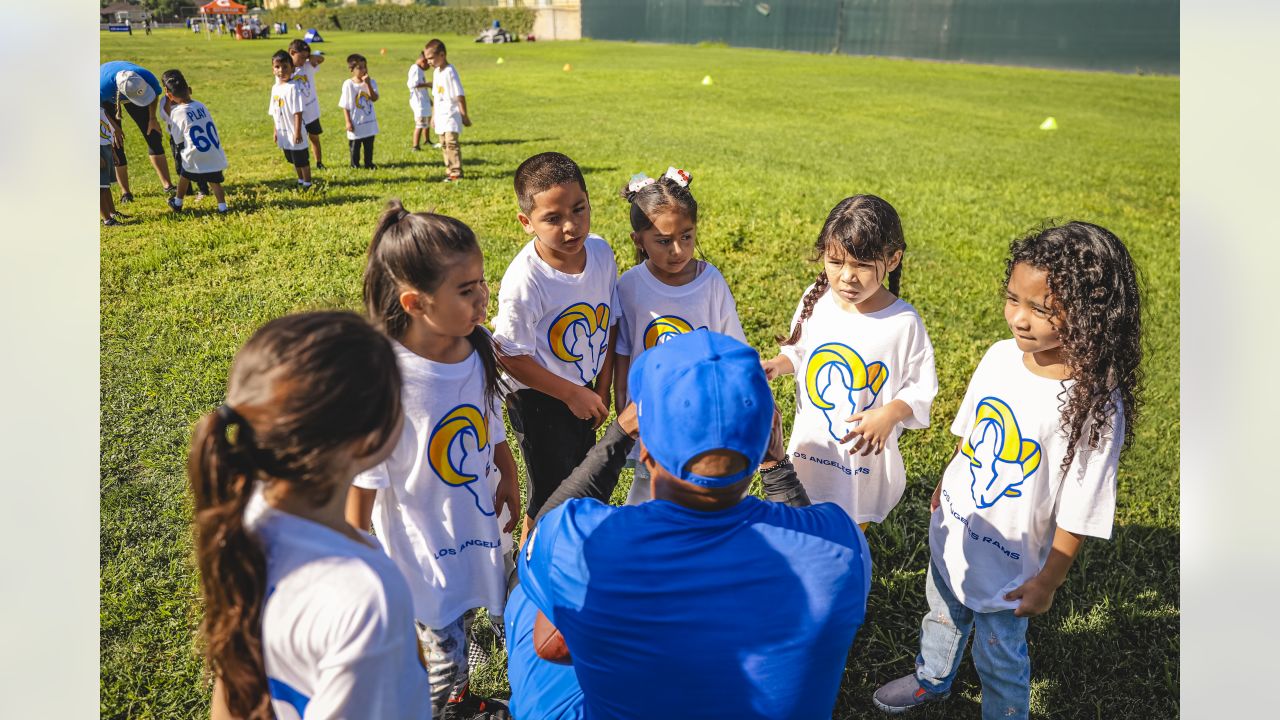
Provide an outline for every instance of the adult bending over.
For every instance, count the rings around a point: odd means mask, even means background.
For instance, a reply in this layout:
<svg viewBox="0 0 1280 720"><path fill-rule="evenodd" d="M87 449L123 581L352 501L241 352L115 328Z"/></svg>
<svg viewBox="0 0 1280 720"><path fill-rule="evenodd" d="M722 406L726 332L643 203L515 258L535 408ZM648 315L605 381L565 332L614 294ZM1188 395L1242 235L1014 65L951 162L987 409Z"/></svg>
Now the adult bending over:
<svg viewBox="0 0 1280 720"><path fill-rule="evenodd" d="M616 508L569 494L615 480L632 442L617 422L549 501L518 558L520 585L511 593L507 613L512 710L519 718L810 718L830 716L851 642L864 617L871 564L865 538L844 512L829 502L801 509L748 496L749 484L769 441L774 401L754 350L726 336L701 330L674 338L642 355L628 377L639 423L640 461L650 470L653 502ZM572 666L549 661L558 647L571 655Z"/></svg>
<svg viewBox="0 0 1280 720"><path fill-rule="evenodd" d="M112 144L117 179L122 189L121 202L130 202L133 198L130 186L121 125L122 111L128 112L147 143L149 159L167 193L177 190L170 180L161 127L157 118L158 101L164 92L154 74L139 65L126 61L110 61L100 66L100 102L114 128L118 142Z"/></svg>

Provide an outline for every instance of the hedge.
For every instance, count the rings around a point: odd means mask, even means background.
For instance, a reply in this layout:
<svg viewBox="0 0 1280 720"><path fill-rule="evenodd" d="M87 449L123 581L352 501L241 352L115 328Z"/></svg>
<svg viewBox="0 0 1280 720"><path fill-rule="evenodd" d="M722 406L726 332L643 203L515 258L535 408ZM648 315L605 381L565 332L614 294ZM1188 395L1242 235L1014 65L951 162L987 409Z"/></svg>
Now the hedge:
<svg viewBox="0 0 1280 720"><path fill-rule="evenodd" d="M449 7L410 5L388 5L272 10L263 17L266 22L287 22L291 28L297 23L304 28L329 29L362 32L402 32L406 33L475 35L491 25L493 20L499 20L504 28L514 35L523 36L532 31L535 15L533 8L521 7Z"/></svg>

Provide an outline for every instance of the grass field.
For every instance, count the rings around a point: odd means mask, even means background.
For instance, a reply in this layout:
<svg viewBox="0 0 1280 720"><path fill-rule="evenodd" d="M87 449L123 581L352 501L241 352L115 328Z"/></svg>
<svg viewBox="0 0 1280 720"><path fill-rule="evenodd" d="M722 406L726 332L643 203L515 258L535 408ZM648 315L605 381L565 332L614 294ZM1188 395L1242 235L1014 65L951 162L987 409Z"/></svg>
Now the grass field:
<svg viewBox="0 0 1280 720"><path fill-rule="evenodd" d="M908 241L902 295L919 309L934 343L941 386L928 430L908 433L903 446L910 482L899 509L869 533L875 569L867 619L851 651L836 710L837 718L873 717L872 690L911 668L924 601L928 497L954 442L947 430L968 379L986 347L1006 335L999 290L1008 242L1046 219L1086 219L1109 227L1126 241L1143 273L1147 399L1134 445L1122 460L1117 527L1111 542L1089 541L1050 613L1031 622L1034 718L1174 718L1179 713L1178 79L808 55L738 49L592 42L478 46L463 38L447 38L476 124L461 137L466 181L444 186L438 151L411 152L405 69L428 36L326 33L327 62L318 74L327 166L313 192L301 193L271 137L269 55L285 42L208 40L175 30L149 36L102 34L101 59L132 59L157 73L178 66L213 113L230 161L227 174L232 216L216 217L211 197L180 216L170 214L135 127L125 128L134 190L133 223L101 232L101 709L103 717L207 717L208 690L194 642L200 614L183 465L191 424L221 400L230 357L257 325L282 313L320 307L358 308L363 257L375 218L387 197L458 217L478 232L496 304L498 279L525 239L516 221L510 177L520 160L543 150L562 150L582 164L593 196L593 230L611 241L622 269L633 263L619 187L638 170L657 177L670 163L690 170L701 209L700 249L730 281L749 340L768 355L815 270L808 251L828 210L844 196L865 191L883 196L899 209ZM382 89L375 171L348 170L338 97L349 52L363 53ZM979 682L967 659L951 701L918 717L979 718ZM481 693L508 693L500 662L475 680ZM789 379L774 385L788 425L794 397ZM1038 130L1045 116L1057 117L1059 131Z"/></svg>

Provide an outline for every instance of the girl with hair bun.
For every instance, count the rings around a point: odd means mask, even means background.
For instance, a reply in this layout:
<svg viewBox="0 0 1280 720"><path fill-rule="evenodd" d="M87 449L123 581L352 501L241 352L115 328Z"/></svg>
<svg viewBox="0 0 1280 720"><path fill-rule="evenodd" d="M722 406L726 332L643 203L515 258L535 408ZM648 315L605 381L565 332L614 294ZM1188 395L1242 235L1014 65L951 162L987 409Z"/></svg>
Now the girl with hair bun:
<svg viewBox="0 0 1280 720"><path fill-rule="evenodd" d="M389 342L362 319L351 313L321 312L288 316L267 323L239 350L232 364L225 403L202 418L193 430L187 471L194 500L196 548L205 611L201 631L206 659L215 679L212 718L362 717L389 720L430 718L427 675L417 650L410 587L376 541L345 523L344 507L353 476L383 461L400 436L400 377Z"/></svg>
<svg viewBox="0 0 1280 720"><path fill-rule="evenodd" d="M661 178L655 180L642 173L634 175L620 193L630 206L631 238L635 247L637 264L620 276L617 286L620 313L614 377L615 407L624 408L628 405L627 376L630 365L641 353L679 334L705 327L746 342L736 309L734 298L722 274L711 263L696 258L698 206L690 191L691 174L671 166ZM635 475L626 504L637 504L651 499L650 479L642 463L635 463L635 450L627 464L635 466Z"/></svg>
<svg viewBox="0 0 1280 720"><path fill-rule="evenodd" d="M905 240L899 215L887 201L872 195L855 195L841 201L830 211L813 250L824 266L798 303L789 337L779 337L780 355L762 363L769 379L792 373L796 374L796 415L787 455L812 502L837 502L864 530L870 522L881 522L898 503L905 489L906 475L898 440L904 429L927 428L931 404L938 388L932 347L920 315L899 296Z"/></svg>

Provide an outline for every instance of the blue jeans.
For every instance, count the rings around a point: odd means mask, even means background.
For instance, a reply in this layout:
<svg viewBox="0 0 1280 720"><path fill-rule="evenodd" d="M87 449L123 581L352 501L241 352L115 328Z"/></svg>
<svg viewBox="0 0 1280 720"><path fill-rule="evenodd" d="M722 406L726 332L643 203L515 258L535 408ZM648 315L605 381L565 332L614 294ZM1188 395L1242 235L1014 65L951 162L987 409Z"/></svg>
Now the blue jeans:
<svg viewBox="0 0 1280 720"><path fill-rule="evenodd" d="M926 595L930 612L922 619L920 649L916 662L916 677L921 686L927 690L940 693L949 691L963 656L969 634L976 628L976 638L973 644L973 659L982 684L982 720L1025 719L1029 717L1030 681L1030 664L1026 641L1027 617L1015 617L1012 610L986 613L976 612L963 605L935 572L931 561L926 580Z"/></svg>

